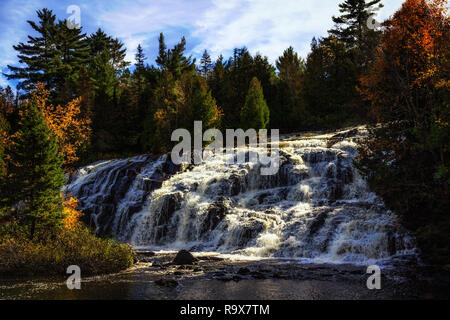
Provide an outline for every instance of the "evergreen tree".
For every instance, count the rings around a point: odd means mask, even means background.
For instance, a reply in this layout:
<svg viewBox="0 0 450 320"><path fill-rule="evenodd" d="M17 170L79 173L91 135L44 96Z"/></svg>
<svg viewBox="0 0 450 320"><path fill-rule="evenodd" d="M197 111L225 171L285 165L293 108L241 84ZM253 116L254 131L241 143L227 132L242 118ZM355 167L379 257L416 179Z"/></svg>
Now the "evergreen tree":
<svg viewBox="0 0 450 320"><path fill-rule="evenodd" d="M356 45L357 46L361 47L364 40L365 32L368 28L367 25L368 21L374 10L374 6L379 5L378 8L383 7L380 0L373 0L366 3L366 0L346 0L339 5L341 15L338 17L333 16L332 20L335 24L335 28L329 31L330 34L335 36L350 48Z"/></svg>
<svg viewBox="0 0 450 320"><path fill-rule="evenodd" d="M209 51L205 50L200 61L200 71L202 75L204 78L208 78L210 74L212 67L212 62L211 57L208 52Z"/></svg>
<svg viewBox="0 0 450 320"><path fill-rule="evenodd" d="M184 36L179 43L175 45L173 49L167 49L164 38L164 36L161 32L159 40L159 54L156 60L157 65L159 66L162 71L168 71L174 75L178 79L184 71L195 70L195 59L192 59L192 57L187 57L183 54L186 49L186 40Z"/></svg>
<svg viewBox="0 0 450 320"><path fill-rule="evenodd" d="M307 116L306 113L304 100L302 95L304 87L304 78L306 70L306 66L304 60L299 57L292 47L289 47L276 62L276 66L279 71L278 75L279 79L276 95L277 97L276 108L271 109L271 126L278 128L285 128L291 131L296 129L298 130L300 125L304 125Z"/></svg>
<svg viewBox="0 0 450 320"><path fill-rule="evenodd" d="M139 44L137 48L137 52L135 56L136 63L135 64L136 68L140 73L144 68L144 63L147 58L144 53L141 45Z"/></svg>
<svg viewBox="0 0 450 320"><path fill-rule="evenodd" d="M341 16L332 18L336 28L329 30L330 35L334 36L345 44L352 54L355 61L355 66L360 72L367 69L370 63L374 59L375 49L380 39L382 32L378 30L373 30L368 27L369 20L376 10L383 7L380 0L374 0L367 2L364 0L346 0L339 5Z"/></svg>
<svg viewBox="0 0 450 320"><path fill-rule="evenodd" d="M332 36L317 41L313 40L310 53L307 59L303 95L310 118L308 122L310 126L309 129L335 128L344 126L345 122L358 120L357 116L359 97L356 87L358 74L354 67L354 63L350 57L344 43Z"/></svg>
<svg viewBox="0 0 450 320"><path fill-rule="evenodd" d="M126 48L124 48L124 43L123 43L119 40L116 38L110 41L109 48L111 59L111 63L118 76L120 76L131 63L127 61L125 61L126 53Z"/></svg>
<svg viewBox="0 0 450 320"><path fill-rule="evenodd" d="M251 128L257 130L261 129L265 129L269 121L269 116L270 112L264 97L263 90L260 81L256 77L252 79L245 103L242 109L240 114L241 120L241 125L244 130Z"/></svg>
<svg viewBox="0 0 450 320"><path fill-rule="evenodd" d="M56 18L52 11L47 9L37 10L39 22L27 21L30 25L38 34L38 36L29 36L26 44L20 43L13 47L18 53L19 63L26 65L22 67L8 66L11 72L7 75L8 79L16 79L23 80L18 87L28 91L32 89L37 82L43 82L50 91L55 103L65 103L74 98L73 88L77 72L87 63L89 52L88 44L85 36L79 28L69 29L64 21L55 22Z"/></svg>
<svg viewBox="0 0 450 320"><path fill-rule="evenodd" d="M159 53L157 59L156 57L156 62L158 66L159 66L161 70L164 70L168 68L168 56L167 47L165 43L164 33L160 33L159 40Z"/></svg>
<svg viewBox="0 0 450 320"><path fill-rule="evenodd" d="M217 105L215 100L212 96L205 79L194 72L190 72L185 72L180 79L180 83L183 90L184 104L179 116L186 123L180 123L183 127L193 129L194 121L202 121L204 131L210 128L219 128L221 113Z"/></svg>
<svg viewBox="0 0 450 320"><path fill-rule="evenodd" d="M38 107L37 101L32 100L24 110L18 136L10 150L11 160L8 167L8 177L6 189L10 206L14 205L23 200L26 207L20 217L28 228L30 237L34 238L36 234L40 238L52 233L60 226L63 219L61 189L65 181L64 173L62 169L63 159L59 152L56 138L47 125L42 111Z"/></svg>
<svg viewBox="0 0 450 320"><path fill-rule="evenodd" d="M295 88L297 82L305 68L305 62L298 55L294 50L293 47L290 47L284 51L282 56L278 58L276 62L276 66L279 71L279 76L280 80L284 81L288 84L291 89Z"/></svg>
<svg viewBox="0 0 450 320"><path fill-rule="evenodd" d="M89 49L88 42L85 34L81 33L81 29L76 28L70 29L67 26L66 21L59 21L56 26L55 41L55 46L57 50L54 57L55 67L55 89L54 87L55 104L64 104L75 98L74 92L75 82L78 76L78 72L86 65L89 59Z"/></svg>
<svg viewBox="0 0 450 320"><path fill-rule="evenodd" d="M24 44L22 42L12 47L18 52L19 63L24 64L24 67L17 67L8 65L11 74L6 74L8 80L14 79L23 80L20 85L20 89L31 90L37 82L41 82L45 84L47 88L54 88L54 83L55 63L54 59L56 55L55 39L56 29L55 20L56 18L52 11L47 9L37 10L39 22L38 23L28 20L28 24L38 33L38 36L28 36L28 41Z"/></svg>

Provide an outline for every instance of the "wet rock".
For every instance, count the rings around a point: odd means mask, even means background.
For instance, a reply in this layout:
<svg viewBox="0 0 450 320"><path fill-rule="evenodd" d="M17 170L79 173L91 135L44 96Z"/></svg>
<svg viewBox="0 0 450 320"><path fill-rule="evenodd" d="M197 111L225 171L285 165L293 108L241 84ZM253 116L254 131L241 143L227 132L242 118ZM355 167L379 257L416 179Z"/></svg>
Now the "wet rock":
<svg viewBox="0 0 450 320"><path fill-rule="evenodd" d="M241 225L241 229L240 236L234 240L234 244L239 247L242 247L246 245L249 241L253 239L264 230L264 226L262 222L255 220L249 220L247 224L242 226Z"/></svg>
<svg viewBox="0 0 450 320"><path fill-rule="evenodd" d="M239 194L243 191L239 175L234 174L229 178L230 194L231 196L235 196Z"/></svg>
<svg viewBox="0 0 450 320"><path fill-rule="evenodd" d="M356 136L359 132L359 130L357 129L353 129L342 133L336 134L331 137L327 143L327 148L331 148L334 145L344 140L345 139Z"/></svg>
<svg viewBox="0 0 450 320"><path fill-rule="evenodd" d="M250 270L248 268L244 267L242 268L240 268L237 273L241 275L246 275L250 274Z"/></svg>
<svg viewBox="0 0 450 320"><path fill-rule="evenodd" d="M325 211L318 214L316 218L309 224L308 228L310 237L315 235L318 231L321 227L322 228L328 216L329 211Z"/></svg>
<svg viewBox="0 0 450 320"><path fill-rule="evenodd" d="M207 261L213 261L217 262L225 260L224 259L224 258L209 256L201 256L197 257L198 260Z"/></svg>
<svg viewBox="0 0 450 320"><path fill-rule="evenodd" d="M155 252L151 251L137 251L136 254L140 256L150 257L154 257L155 256Z"/></svg>
<svg viewBox="0 0 450 320"><path fill-rule="evenodd" d="M205 233L214 230L218 225L225 217L228 213L228 202L230 201L222 197L217 201L210 206L208 210L202 223L202 233Z"/></svg>
<svg viewBox="0 0 450 320"><path fill-rule="evenodd" d="M185 250L182 250L178 252L172 263L175 265L191 265L198 261L191 253Z"/></svg>
<svg viewBox="0 0 450 320"><path fill-rule="evenodd" d="M159 286L171 288L174 288L178 286L180 284L174 279L158 279L160 280L156 280L155 283L156 284Z"/></svg>
<svg viewBox="0 0 450 320"><path fill-rule="evenodd" d="M336 155L334 152L327 150L308 150L310 151L303 154L302 155L302 159L305 161L313 164L321 162L330 162L336 160Z"/></svg>
<svg viewBox="0 0 450 320"><path fill-rule="evenodd" d="M263 273L256 271L252 271L254 272L250 272L250 275L255 279L265 279L267 278L266 275L263 274Z"/></svg>

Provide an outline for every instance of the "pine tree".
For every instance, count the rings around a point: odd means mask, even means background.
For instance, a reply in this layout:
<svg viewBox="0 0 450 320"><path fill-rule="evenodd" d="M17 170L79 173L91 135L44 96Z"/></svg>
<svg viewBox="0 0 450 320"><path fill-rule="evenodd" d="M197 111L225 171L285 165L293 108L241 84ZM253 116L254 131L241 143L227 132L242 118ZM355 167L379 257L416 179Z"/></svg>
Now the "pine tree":
<svg viewBox="0 0 450 320"><path fill-rule="evenodd" d="M173 49L167 49L164 38L164 36L161 32L159 40L159 54L156 60L157 65L159 66L162 71L168 71L178 79L186 71L195 70L195 59L192 59L192 56L186 57L184 53L186 49L186 40L184 36L179 43L175 45Z"/></svg>
<svg viewBox="0 0 450 320"><path fill-rule="evenodd" d="M301 74L304 70L305 66L305 62L298 55L294 50L293 47L289 47L289 48L285 50L282 56L278 58L276 62L276 66L279 71L279 78L283 81L287 82L291 88L294 88L296 83Z"/></svg>
<svg viewBox="0 0 450 320"><path fill-rule="evenodd" d="M78 77L78 73L89 61L89 50L88 42L86 39L86 35L81 32L81 28L68 29L66 21L59 21L56 26L55 41L55 46L57 50L54 57L55 67L55 89L54 87L55 104L65 104L74 98L74 92L75 82Z"/></svg>
<svg viewBox="0 0 450 320"><path fill-rule="evenodd" d="M125 61L126 53L126 48L124 48L124 43L119 40L120 39L115 38L110 41L109 48L111 59L111 63L118 76L122 75L122 74L131 63L127 61Z"/></svg>
<svg viewBox="0 0 450 320"><path fill-rule="evenodd" d="M11 160L8 169L7 192L10 206L22 201L25 203L25 209L21 216L23 222L28 228L30 237L45 237L58 229L61 225L63 217L62 199L60 193L65 181L64 173L62 169L63 159L59 152L56 138L47 125L42 112L39 108L36 101L32 100L22 112L22 118L19 133L10 151Z"/></svg>
<svg viewBox="0 0 450 320"><path fill-rule="evenodd" d="M36 36L28 36L27 44L21 43L12 47L18 52L19 63L26 65L23 67L18 67L7 65L11 73L6 75L9 80L16 79L23 80L20 85L20 89L30 90L38 82L42 82L49 88L54 88L54 80L55 64L54 59L56 55L55 39L56 29L55 20L56 18L52 11L47 9L37 10L39 22L27 21L30 26L40 35Z"/></svg>
<svg viewBox="0 0 450 320"><path fill-rule="evenodd" d="M156 62L158 66L159 66L161 70L166 70L168 67L168 56L167 47L165 43L164 33L160 33L159 40L159 53L157 59L156 57Z"/></svg>
<svg viewBox="0 0 450 320"><path fill-rule="evenodd" d="M373 60L375 55L375 49L380 39L382 32L379 30L373 30L368 27L368 22L370 22L370 18L376 10L383 7L380 0L374 0L367 2L364 0L346 0L339 5L341 16L332 18L336 28L329 30L330 35L334 36L345 44L347 49L351 50L355 64L355 68L361 71L367 70L368 67Z"/></svg>
<svg viewBox="0 0 450 320"><path fill-rule="evenodd" d="M277 107L271 110L271 126L278 128L286 128L290 130L294 130L299 128L298 126L306 121L306 113L304 100L302 95L304 84L304 78L306 70L306 65L304 60L298 56L292 47L289 47L276 62L276 66L279 71L278 75L279 79L276 93L277 99Z"/></svg>
<svg viewBox="0 0 450 320"><path fill-rule="evenodd" d="M144 68L144 63L147 58L144 53L142 46L139 44L137 48L137 52L135 56L136 63L135 64L136 68L140 73Z"/></svg>
<svg viewBox="0 0 450 320"><path fill-rule="evenodd" d="M346 44L350 48L355 45L361 47L363 40L365 31L368 30L367 23L374 10L374 6L379 5L378 8L383 7L380 0L373 0L366 3L366 0L346 0L339 5L340 11L342 14L338 17L333 16L333 21L335 24L335 28L329 31L330 34L335 36Z"/></svg>
<svg viewBox="0 0 450 320"><path fill-rule="evenodd" d="M207 79L209 77L212 67L212 62L211 57L208 52L209 51L205 50L200 61L200 71L203 77Z"/></svg>
<svg viewBox="0 0 450 320"><path fill-rule="evenodd" d="M260 81L256 77L252 79L245 103L241 111L240 118L241 116L241 125L244 130L251 128L257 130L261 129L265 129L269 121L269 117L270 113L266 102L264 96Z"/></svg>
<svg viewBox="0 0 450 320"><path fill-rule="evenodd" d="M217 106L216 102L208 88L206 81L203 77L192 71L190 72L185 72L182 76L180 80L184 95L184 105L178 117L185 121L185 123L180 123L183 127L193 129L194 121L202 121L203 129L206 130L210 128L218 128L220 124L221 112Z"/></svg>

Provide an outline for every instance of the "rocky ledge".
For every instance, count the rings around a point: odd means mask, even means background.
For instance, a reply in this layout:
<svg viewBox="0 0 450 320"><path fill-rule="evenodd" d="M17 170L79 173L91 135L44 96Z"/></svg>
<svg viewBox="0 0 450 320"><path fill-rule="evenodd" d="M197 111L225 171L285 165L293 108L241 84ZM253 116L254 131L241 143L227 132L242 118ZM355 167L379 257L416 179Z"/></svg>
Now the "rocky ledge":
<svg viewBox="0 0 450 320"><path fill-rule="evenodd" d="M155 253L146 251L136 252L136 265L132 272L146 278L151 277L156 285L174 290L178 287L183 287L183 282L200 281L210 281L233 282L262 280L325 281L339 283L355 283L365 289L368 276L367 267L348 264L302 263L297 260L287 260L267 259L255 261L241 261L217 254L190 253L183 250L177 253ZM433 292L433 298L448 298L447 288L450 284L450 269L439 268L439 280L435 276L437 271L436 267L422 266L413 263L408 265L402 256L402 260L382 268L382 278L383 290L391 290L397 298L408 297L427 298L428 292Z"/></svg>

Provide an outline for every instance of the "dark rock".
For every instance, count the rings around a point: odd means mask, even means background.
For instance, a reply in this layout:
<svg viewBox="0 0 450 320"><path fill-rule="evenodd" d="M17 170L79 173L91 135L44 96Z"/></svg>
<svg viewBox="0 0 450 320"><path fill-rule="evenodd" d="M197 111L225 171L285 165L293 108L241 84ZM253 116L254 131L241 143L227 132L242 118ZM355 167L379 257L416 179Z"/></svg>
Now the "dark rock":
<svg viewBox="0 0 450 320"><path fill-rule="evenodd" d="M248 268L244 267L242 268L240 268L237 273L241 275L246 275L250 274L250 270Z"/></svg>
<svg viewBox="0 0 450 320"><path fill-rule="evenodd" d="M175 258L172 263L175 265L191 265L196 262L198 261L191 253L185 250L182 250L178 252Z"/></svg>
<svg viewBox="0 0 450 320"><path fill-rule="evenodd" d="M205 233L214 230L217 226L224 218L228 213L228 208L226 204L226 199L224 198L220 198L219 200L212 204L211 205L208 210L202 223L202 233Z"/></svg>
<svg viewBox="0 0 450 320"><path fill-rule="evenodd" d="M153 257L155 256L155 252L151 251L137 251L136 254L140 256Z"/></svg>
<svg viewBox="0 0 450 320"><path fill-rule="evenodd" d="M156 284L160 286L166 287L173 288L177 287L179 284L175 279L158 279L160 280L156 280L155 283Z"/></svg>
<svg viewBox="0 0 450 320"><path fill-rule="evenodd" d="M251 276L256 279L266 279L266 277L263 273L256 271L254 271L250 273Z"/></svg>
<svg viewBox="0 0 450 320"><path fill-rule="evenodd" d="M198 260L207 261L222 261L225 259L223 258L217 257L201 256L197 258Z"/></svg>
<svg viewBox="0 0 450 320"><path fill-rule="evenodd" d="M227 274L224 275L219 277L217 277L217 281L218 280L225 282L228 282L234 280L234 276Z"/></svg>
<svg viewBox="0 0 450 320"><path fill-rule="evenodd" d="M309 235L310 237L317 233L324 224L328 216L328 212L326 211L318 214L314 220L310 223L308 227L309 231Z"/></svg>

